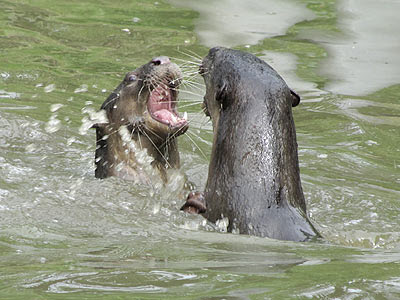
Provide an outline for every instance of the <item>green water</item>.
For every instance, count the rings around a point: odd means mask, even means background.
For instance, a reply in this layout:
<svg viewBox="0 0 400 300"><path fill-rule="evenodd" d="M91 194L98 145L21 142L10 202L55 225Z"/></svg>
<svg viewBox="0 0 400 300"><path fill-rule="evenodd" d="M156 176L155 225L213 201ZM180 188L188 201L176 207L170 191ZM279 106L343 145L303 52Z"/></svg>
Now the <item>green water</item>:
<svg viewBox="0 0 400 300"><path fill-rule="evenodd" d="M329 49L343 44L343 38L353 33L344 31L336 1L300 1L287 2L307 8L315 17L289 25L285 33L261 39L249 46L232 39L237 48L257 54L269 61L302 96L303 102L294 109L303 186L311 218L325 239L320 243L292 243L224 233L198 216L188 216L178 211L184 200L173 184L160 190L149 189L115 178L99 181L94 178L95 134L81 125L89 110L96 110L127 72L160 55L169 55L188 72L197 69L183 62L193 53L203 57L208 50L198 39L196 23L201 14L185 7L184 0L176 7L165 1L0 1L0 178L0 299L283 299L287 298L368 299L398 299L400 295L400 134L400 80L393 84L397 74L390 74L388 82L372 92L355 94L332 92L335 79L327 73L337 71L334 64L325 64L334 56ZM206 181L212 136L211 125L201 113L199 104L185 101L201 100L203 91L192 89L181 93L180 111L187 111L192 122L189 133L179 138L183 173L201 190ZM396 43L381 62L390 66L397 48ZM360 89L374 86L374 80L358 80ZM378 69L365 70L373 77ZM380 63L372 59L370 63L378 68Z"/></svg>

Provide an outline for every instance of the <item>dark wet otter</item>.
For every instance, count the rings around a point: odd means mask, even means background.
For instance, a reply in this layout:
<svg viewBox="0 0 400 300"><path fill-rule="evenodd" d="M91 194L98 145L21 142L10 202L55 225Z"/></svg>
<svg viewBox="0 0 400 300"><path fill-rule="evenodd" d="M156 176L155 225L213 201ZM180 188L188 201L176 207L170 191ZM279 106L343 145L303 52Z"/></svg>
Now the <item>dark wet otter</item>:
<svg viewBox="0 0 400 300"><path fill-rule="evenodd" d="M187 211L202 212L206 208L204 216L213 222L226 216L229 220L228 231L237 230L241 233L284 240L303 241L319 235L306 216L306 205L300 179L295 128L292 113L292 106L296 106L300 101L299 96L291 90L273 68L252 54L225 48L212 48L204 59L200 70L206 85L206 94L204 98L204 104L213 124L214 136L208 178L204 194L204 202L199 194L190 194L183 210Z"/></svg>
<svg viewBox="0 0 400 300"><path fill-rule="evenodd" d="M100 108L106 113L106 122L95 124L96 132L95 175L98 179L110 176L117 176L143 183L148 183L149 179L143 171L143 149L147 149L147 154L154 160L150 163L160 170L164 183L166 179L166 168L179 168L180 163L176 137L186 131L188 127L186 112L182 118L178 114L176 108L178 88L182 75L178 66L170 61L168 57L157 57L146 64L127 74L122 82L106 100Z"/></svg>

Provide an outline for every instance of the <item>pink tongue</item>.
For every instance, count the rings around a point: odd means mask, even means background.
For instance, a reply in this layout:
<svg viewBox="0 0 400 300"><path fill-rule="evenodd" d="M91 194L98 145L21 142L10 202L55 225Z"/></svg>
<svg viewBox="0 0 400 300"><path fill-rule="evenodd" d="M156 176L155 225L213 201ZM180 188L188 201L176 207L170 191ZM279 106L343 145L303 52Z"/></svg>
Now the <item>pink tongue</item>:
<svg viewBox="0 0 400 300"><path fill-rule="evenodd" d="M170 111L166 109L160 109L162 110L155 111L153 114L156 118L168 124L173 124L177 123L178 119Z"/></svg>

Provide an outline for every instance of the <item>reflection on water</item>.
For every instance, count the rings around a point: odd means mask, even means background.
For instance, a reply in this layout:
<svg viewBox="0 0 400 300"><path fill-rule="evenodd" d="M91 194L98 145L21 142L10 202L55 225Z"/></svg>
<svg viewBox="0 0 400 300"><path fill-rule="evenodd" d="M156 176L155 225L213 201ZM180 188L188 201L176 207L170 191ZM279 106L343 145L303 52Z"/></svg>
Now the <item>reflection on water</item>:
<svg viewBox="0 0 400 300"><path fill-rule="evenodd" d="M281 53L277 52L265 51L263 56L260 57L273 67L275 70L279 70L279 73L284 79L290 88L294 89L298 93L299 93L304 97L312 97L312 101L314 102L322 100L322 95L326 93L317 88L316 84L311 82L306 81L298 77L295 73L297 63L297 59L295 55L288 53ZM301 100L304 102L304 99Z"/></svg>
<svg viewBox="0 0 400 300"><path fill-rule="evenodd" d="M328 75L333 81L325 87L331 91L337 93L351 95L365 95L386 87L400 82L400 58L398 54L400 50L400 41L398 37L398 12L400 8L400 2L393 0L364 0L348 1L340 0L338 5L339 27L345 33L333 41L329 40L325 41L324 45L327 49L329 56L321 72Z"/></svg>
<svg viewBox="0 0 400 300"><path fill-rule="evenodd" d="M123 10L117 4L42 0L39 4L1 1L4 10L0 18L5 37L1 37L0 96L0 298L95 299L161 299L165 297L181 299L249 299L326 298L330 299L399 298L400 271L398 267L400 248L399 219L400 180L399 91L399 80L392 66L396 64L395 47L385 50L392 37L381 33L378 45L371 43L377 34L362 25L377 20L390 19L398 4L386 0L377 6L373 2L341 1L337 7L323 1L250 2L245 6L229 1L184 4L200 11L200 16L187 9L173 8L165 2L130 1ZM194 23L202 43L241 45L269 62L302 97L302 104L293 109L297 130L302 181L310 215L325 239L318 243L294 243L223 233L224 228L210 224L199 216L190 216L178 211L186 195L173 183L162 188L149 188L114 178L99 180L94 178L94 158L95 136L87 116L99 117L94 113L126 72L161 54L185 60L194 60L193 53L203 56L208 49L195 43ZM195 82L191 89L181 93L180 109L188 111L191 127L180 139L182 170L176 173L177 183L184 176L200 190L205 186L212 136L211 125L199 110L204 89ZM347 64L337 53L353 45L344 35L354 37L367 51L358 53L355 62ZM349 83L344 86L316 75L316 69L332 78L338 74ZM366 71L356 63L365 60L370 62L376 72ZM184 63L188 76L197 72L197 64ZM375 93L361 97L347 96L351 84L355 94ZM377 53L392 63L383 69ZM354 18L342 13L341 7L354 10ZM346 67L365 71L361 74L345 72ZM391 32L396 26L386 26L380 31ZM363 13L372 9L371 20ZM380 76L384 69L390 77ZM324 36L331 37L327 45Z"/></svg>
<svg viewBox="0 0 400 300"><path fill-rule="evenodd" d="M230 47L239 45L254 44L265 38L271 37L284 34L290 26L302 21L313 18L314 14L303 5L292 1L280 1L278 2L269 0L265 1L249 0L245 2L232 0L214 1L209 0L205 1L193 1L170 0L171 3L193 9L200 13L200 17L196 22L196 31L202 44L209 47L222 46Z"/></svg>

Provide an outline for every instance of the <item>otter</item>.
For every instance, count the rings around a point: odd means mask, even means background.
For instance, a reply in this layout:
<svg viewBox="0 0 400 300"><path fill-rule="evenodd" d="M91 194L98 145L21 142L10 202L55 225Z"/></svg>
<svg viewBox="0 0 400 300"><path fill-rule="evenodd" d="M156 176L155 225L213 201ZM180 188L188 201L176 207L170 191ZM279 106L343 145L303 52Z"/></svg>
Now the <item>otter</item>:
<svg viewBox="0 0 400 300"><path fill-rule="evenodd" d="M180 117L177 111L178 90L182 77L181 69L167 57L161 56L153 59L148 63L126 74L124 79L119 85L109 96L101 106L101 111L105 114L106 122L93 125L96 130L95 173L95 178L105 178L111 176L116 176L142 183L148 183L149 177L143 171L143 162L139 162L139 156L143 157L141 150L146 149L148 156L152 158L151 165L160 171L160 175L164 183L168 181L166 169L171 168L179 168L180 162L177 144L177 137L185 132L188 128L187 113Z"/></svg>
<svg viewBox="0 0 400 300"><path fill-rule="evenodd" d="M307 217L305 200L301 185L295 127L292 114L292 108L300 103L300 97L290 89L278 73L264 61L249 53L221 47L217 47L209 50L200 67L200 71L206 86L204 101L205 112L211 118L214 134L207 181L204 193L190 193L182 210L189 212L201 213L213 223L225 216L229 220L228 231L234 230L246 234L283 240L303 241L320 236Z"/></svg>

